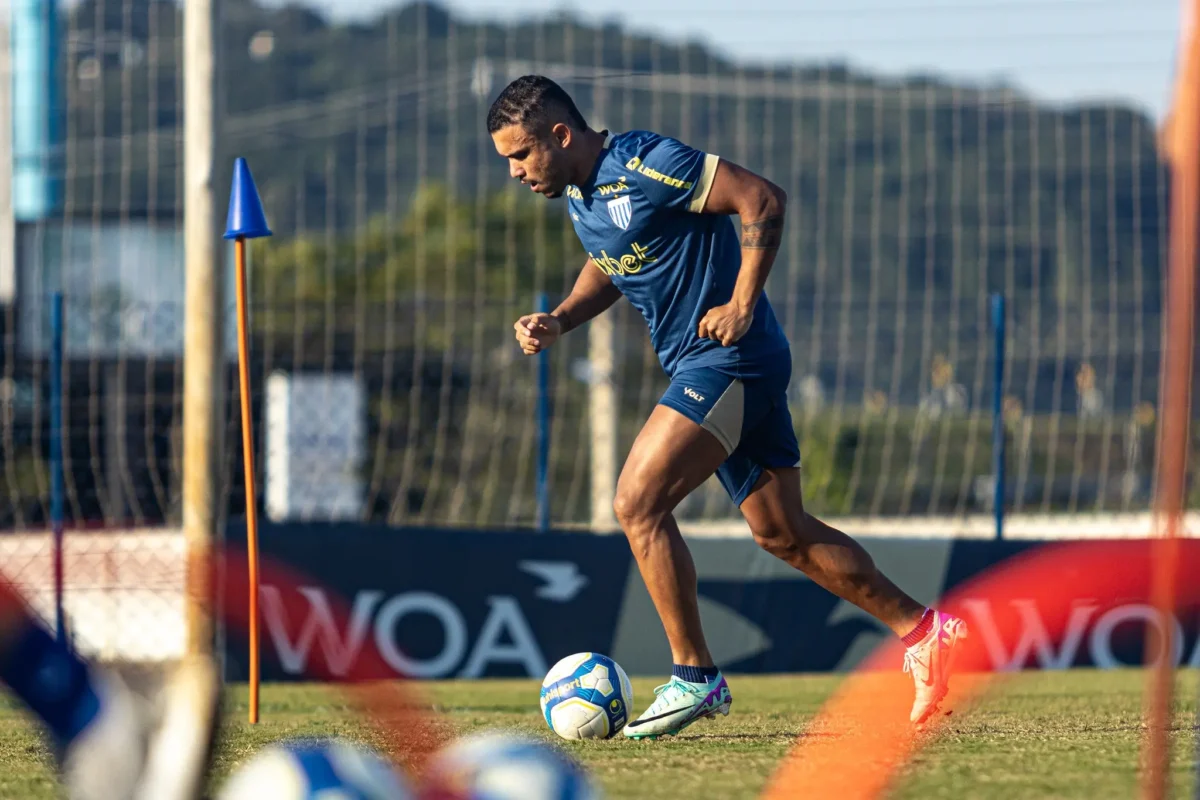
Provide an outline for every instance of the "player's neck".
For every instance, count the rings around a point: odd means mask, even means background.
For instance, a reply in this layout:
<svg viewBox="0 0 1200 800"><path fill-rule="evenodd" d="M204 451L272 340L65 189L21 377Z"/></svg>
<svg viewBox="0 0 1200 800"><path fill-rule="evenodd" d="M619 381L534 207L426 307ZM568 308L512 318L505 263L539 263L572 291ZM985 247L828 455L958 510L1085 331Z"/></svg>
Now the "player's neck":
<svg viewBox="0 0 1200 800"><path fill-rule="evenodd" d="M582 145L578 167L572 183L577 186L583 186L593 173L597 160L601 157L607 137L607 132L599 132L589 129L582 134Z"/></svg>

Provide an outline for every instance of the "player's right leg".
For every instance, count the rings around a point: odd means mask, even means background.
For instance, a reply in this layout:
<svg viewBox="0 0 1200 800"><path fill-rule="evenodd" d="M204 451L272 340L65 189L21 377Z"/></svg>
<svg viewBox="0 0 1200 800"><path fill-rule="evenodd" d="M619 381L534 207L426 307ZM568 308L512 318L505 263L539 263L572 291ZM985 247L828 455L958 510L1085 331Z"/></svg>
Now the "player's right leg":
<svg viewBox="0 0 1200 800"><path fill-rule="evenodd" d="M691 492L711 476L728 455L724 447L714 435L676 409L662 404L656 407L634 443L618 483L615 505L616 516L628 539L640 571L668 637L674 663L671 681L657 690L655 701L641 717L630 722L624 733L633 739L675 734L698 719L729 711L729 692L723 677L714 665L700 623L695 565L673 517L673 509ZM721 391L699 386L695 395L711 403Z"/></svg>

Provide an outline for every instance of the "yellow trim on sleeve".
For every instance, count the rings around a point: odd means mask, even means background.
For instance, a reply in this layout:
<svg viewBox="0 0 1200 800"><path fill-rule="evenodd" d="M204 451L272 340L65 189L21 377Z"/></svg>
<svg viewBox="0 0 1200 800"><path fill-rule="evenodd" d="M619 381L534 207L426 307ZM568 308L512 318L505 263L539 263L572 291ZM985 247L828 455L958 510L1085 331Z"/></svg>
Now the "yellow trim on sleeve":
<svg viewBox="0 0 1200 800"><path fill-rule="evenodd" d="M694 213L702 213L711 189L720 158L716 155L710 153L705 155L704 165L700 176L697 181L693 190L692 198L687 210Z"/></svg>

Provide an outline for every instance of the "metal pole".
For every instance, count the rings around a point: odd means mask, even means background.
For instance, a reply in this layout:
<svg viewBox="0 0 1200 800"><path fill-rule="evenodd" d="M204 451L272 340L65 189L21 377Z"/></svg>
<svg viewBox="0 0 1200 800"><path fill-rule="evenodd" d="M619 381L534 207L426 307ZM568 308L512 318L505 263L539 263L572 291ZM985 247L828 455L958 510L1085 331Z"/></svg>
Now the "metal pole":
<svg viewBox="0 0 1200 800"><path fill-rule="evenodd" d="M1006 441L1003 416L1003 398L1006 343L1006 319L1005 296L995 293L991 298L991 312L994 343L993 435L992 452L993 460L995 537L998 541L1003 538L1003 530L1006 487Z"/></svg>
<svg viewBox="0 0 1200 800"><path fill-rule="evenodd" d="M594 532L615 532L617 527L613 506L618 476L618 443L619 417L618 394L615 382L615 349L616 335L615 308L594 318L588 325L588 359L590 367L589 414L591 457L591 527ZM593 102L594 116L600 120L606 119L609 112L609 88L605 80L594 84ZM592 39L593 67L604 67L604 37L602 33Z"/></svg>
<svg viewBox="0 0 1200 800"><path fill-rule="evenodd" d="M546 352L537 357L537 448L536 527L541 532L548 532L550 525L550 511L548 466L550 445L549 356ZM550 313L547 294L543 292L538 295L537 308L540 313Z"/></svg>
<svg viewBox="0 0 1200 800"><path fill-rule="evenodd" d="M617 528L613 507L617 478L617 447L618 413L617 394L614 378L614 343L615 337L614 310L593 318L588 327L588 338L590 373L589 414L591 442L591 529L597 532L612 532Z"/></svg>
<svg viewBox="0 0 1200 800"><path fill-rule="evenodd" d="M61 643L67 643L64 605L63 535L64 519L63 430L63 405L64 321L63 296L61 292L54 292L51 297L50 320L51 331L50 372L50 511L53 540L53 557L55 620L56 636Z"/></svg>
<svg viewBox="0 0 1200 800"><path fill-rule="evenodd" d="M225 374L221 352L223 337L224 284L214 190L216 81L214 69L218 10L216 0L189 0L184 5L184 237L186 284L183 418L183 529L187 554L187 653L196 657L212 654L213 632L211 565L220 511L218 470L220 461Z"/></svg>

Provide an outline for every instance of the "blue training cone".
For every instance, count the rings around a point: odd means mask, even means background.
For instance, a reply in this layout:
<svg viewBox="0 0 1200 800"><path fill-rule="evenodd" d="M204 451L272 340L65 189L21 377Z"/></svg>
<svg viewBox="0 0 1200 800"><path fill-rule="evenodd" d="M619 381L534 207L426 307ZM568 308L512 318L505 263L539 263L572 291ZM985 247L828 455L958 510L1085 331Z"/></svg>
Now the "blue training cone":
<svg viewBox="0 0 1200 800"><path fill-rule="evenodd" d="M244 158L238 157L235 162L224 239L249 238L257 238L271 236L272 232L268 227L259 195L249 168Z"/></svg>

